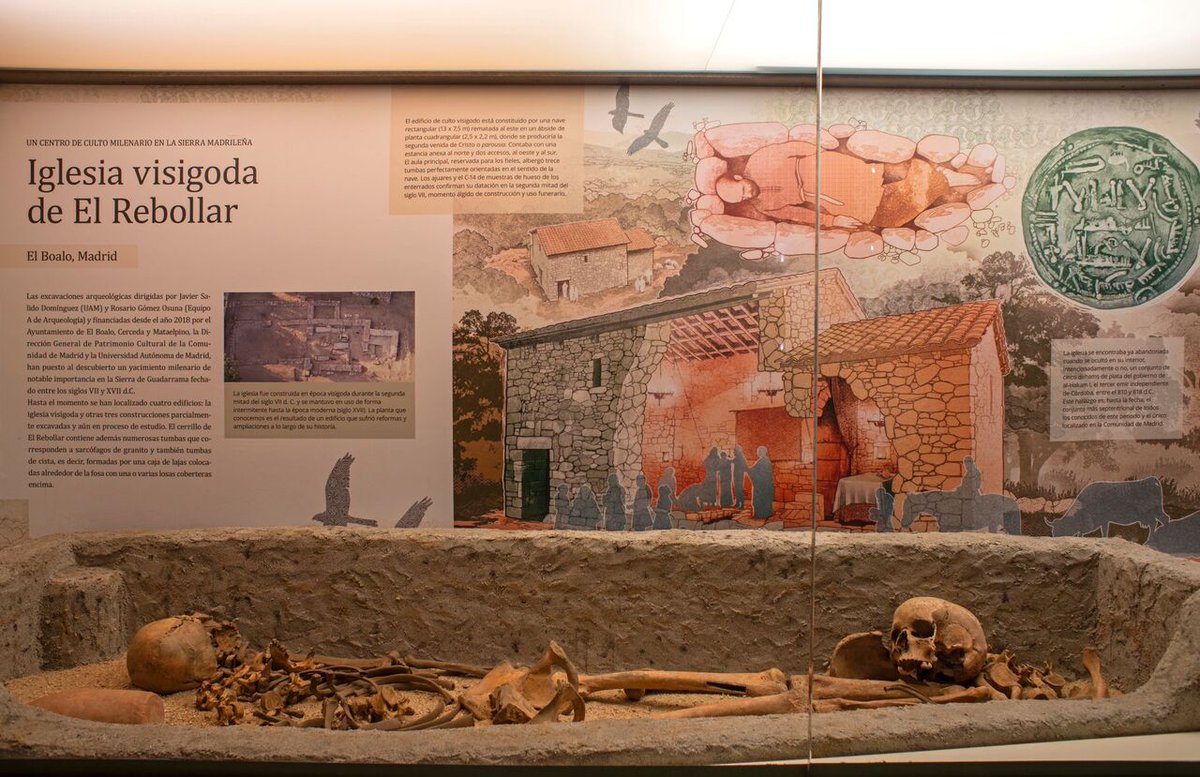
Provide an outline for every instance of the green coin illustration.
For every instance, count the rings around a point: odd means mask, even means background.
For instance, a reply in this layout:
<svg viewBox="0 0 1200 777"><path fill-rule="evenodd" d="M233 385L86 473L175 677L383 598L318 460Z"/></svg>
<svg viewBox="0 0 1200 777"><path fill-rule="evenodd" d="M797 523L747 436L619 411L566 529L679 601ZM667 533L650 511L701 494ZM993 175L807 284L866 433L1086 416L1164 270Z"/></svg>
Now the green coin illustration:
<svg viewBox="0 0 1200 777"><path fill-rule="evenodd" d="M1043 282L1066 298L1097 309L1116 309L1144 304L1173 288L1185 278L1196 261L1200 239L1200 177L1196 165L1161 135L1134 127L1100 127L1081 131L1067 137L1042 159L1031 176L1022 201L1025 242L1036 271Z"/></svg>

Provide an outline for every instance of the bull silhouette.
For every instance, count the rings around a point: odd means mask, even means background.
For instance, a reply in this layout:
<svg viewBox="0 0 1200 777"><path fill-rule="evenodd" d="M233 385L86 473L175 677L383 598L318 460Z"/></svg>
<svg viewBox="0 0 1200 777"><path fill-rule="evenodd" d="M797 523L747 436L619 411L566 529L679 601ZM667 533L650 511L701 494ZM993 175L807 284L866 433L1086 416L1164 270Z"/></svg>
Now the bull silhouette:
<svg viewBox="0 0 1200 777"><path fill-rule="evenodd" d="M1109 537L1109 522L1125 525L1137 523L1152 533L1170 519L1163 510L1163 493L1160 481L1153 476L1138 480L1117 482L1101 481L1090 483L1080 491L1075 501L1062 517L1055 520L1045 519L1054 536L1082 536L1099 529L1103 537Z"/></svg>
<svg viewBox="0 0 1200 777"><path fill-rule="evenodd" d="M1200 510L1176 520L1168 521L1153 529L1146 542L1147 546L1163 552L1177 554L1200 554Z"/></svg>

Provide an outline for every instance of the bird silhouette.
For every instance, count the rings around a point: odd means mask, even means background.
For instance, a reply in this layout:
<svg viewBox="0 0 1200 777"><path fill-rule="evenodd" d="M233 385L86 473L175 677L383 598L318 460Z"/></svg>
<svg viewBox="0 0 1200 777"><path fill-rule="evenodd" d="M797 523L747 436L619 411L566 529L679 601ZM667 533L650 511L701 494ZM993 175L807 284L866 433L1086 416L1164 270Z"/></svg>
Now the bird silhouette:
<svg viewBox="0 0 1200 777"><path fill-rule="evenodd" d="M632 142L627 151L627 155L632 155L649 145L652 141L664 148L668 148L668 144L658 136L662 129L670 112L674 106L674 102L669 102L658 111L649 127L637 138Z"/></svg>
<svg viewBox="0 0 1200 777"><path fill-rule="evenodd" d="M394 528L415 528L419 527L424 517L426 512L433 502L428 496L414 502L396 523Z"/></svg>
<svg viewBox="0 0 1200 777"><path fill-rule="evenodd" d="M644 114L632 113L629 110L629 92L630 88L628 84L623 84L618 87L615 98L615 108L607 113L613 116L612 123L613 128L622 134L629 116L644 118Z"/></svg>
<svg viewBox="0 0 1200 777"><path fill-rule="evenodd" d="M347 453L336 462L327 479L325 490L326 506L324 512L314 515L312 519L328 526L345 526L351 523L369 526L378 526L376 520L353 517L349 514L350 504L350 468L354 460L353 455Z"/></svg>

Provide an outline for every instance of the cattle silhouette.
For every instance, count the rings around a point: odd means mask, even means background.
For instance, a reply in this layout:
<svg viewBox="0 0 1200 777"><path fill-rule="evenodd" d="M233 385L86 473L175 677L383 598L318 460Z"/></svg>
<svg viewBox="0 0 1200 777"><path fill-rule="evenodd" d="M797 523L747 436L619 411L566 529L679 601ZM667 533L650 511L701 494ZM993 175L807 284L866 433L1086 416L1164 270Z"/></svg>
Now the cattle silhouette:
<svg viewBox="0 0 1200 777"><path fill-rule="evenodd" d="M1127 525L1138 523L1152 533L1169 519L1163 509L1163 493L1160 481L1153 476L1138 480L1117 482L1101 481L1089 483L1079 493L1075 501L1062 517L1053 521L1046 519L1053 536L1083 536L1099 529L1103 537L1109 537L1109 522Z"/></svg>
<svg viewBox="0 0 1200 777"><path fill-rule="evenodd" d="M1170 520L1152 529L1151 533L1146 542L1147 546L1166 553L1195 555L1200 553L1200 512L1195 512L1177 520Z"/></svg>

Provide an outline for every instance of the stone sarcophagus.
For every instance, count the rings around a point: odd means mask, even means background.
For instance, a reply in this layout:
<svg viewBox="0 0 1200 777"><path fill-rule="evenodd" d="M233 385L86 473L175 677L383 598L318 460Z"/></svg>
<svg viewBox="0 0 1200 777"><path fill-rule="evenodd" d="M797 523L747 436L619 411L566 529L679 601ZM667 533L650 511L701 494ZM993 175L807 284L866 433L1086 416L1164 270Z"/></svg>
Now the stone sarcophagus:
<svg viewBox="0 0 1200 777"><path fill-rule="evenodd" d="M809 635L814 638L819 669L845 634L892 627L893 610L915 595L948 597L977 613L992 651L1005 650L1078 676L1084 648L1096 648L1109 683L1125 692L1119 699L916 705L814 715L812 753L823 756L1193 730L1200 724L1200 569L1193 563L1120 542L974 535L819 535L814 569L809 569L806 533L657 532L646 535L563 532L486 534L442 531L314 528L84 534L28 540L13 547L0 570L0 607L7 627L0 636L0 676L7 679L114 656L139 626L177 612L202 611L236 624L248 641L260 647L277 638L296 650L366 658L392 651L459 662L533 664L551 641L560 643L583 674L635 669L752 672L775 666L793 676L807 671ZM731 762L804 757L808 727L804 713L691 720L604 720L537 726L493 726L429 732L336 732L255 727L195 728L124 726L71 720L27 707L0 690L0 757L444 763L663 764ZM925 638L919 627L905 625L894 641ZM815 587L817 620L809 622L809 598ZM87 603L83 609L61 606L73 596Z"/></svg>

